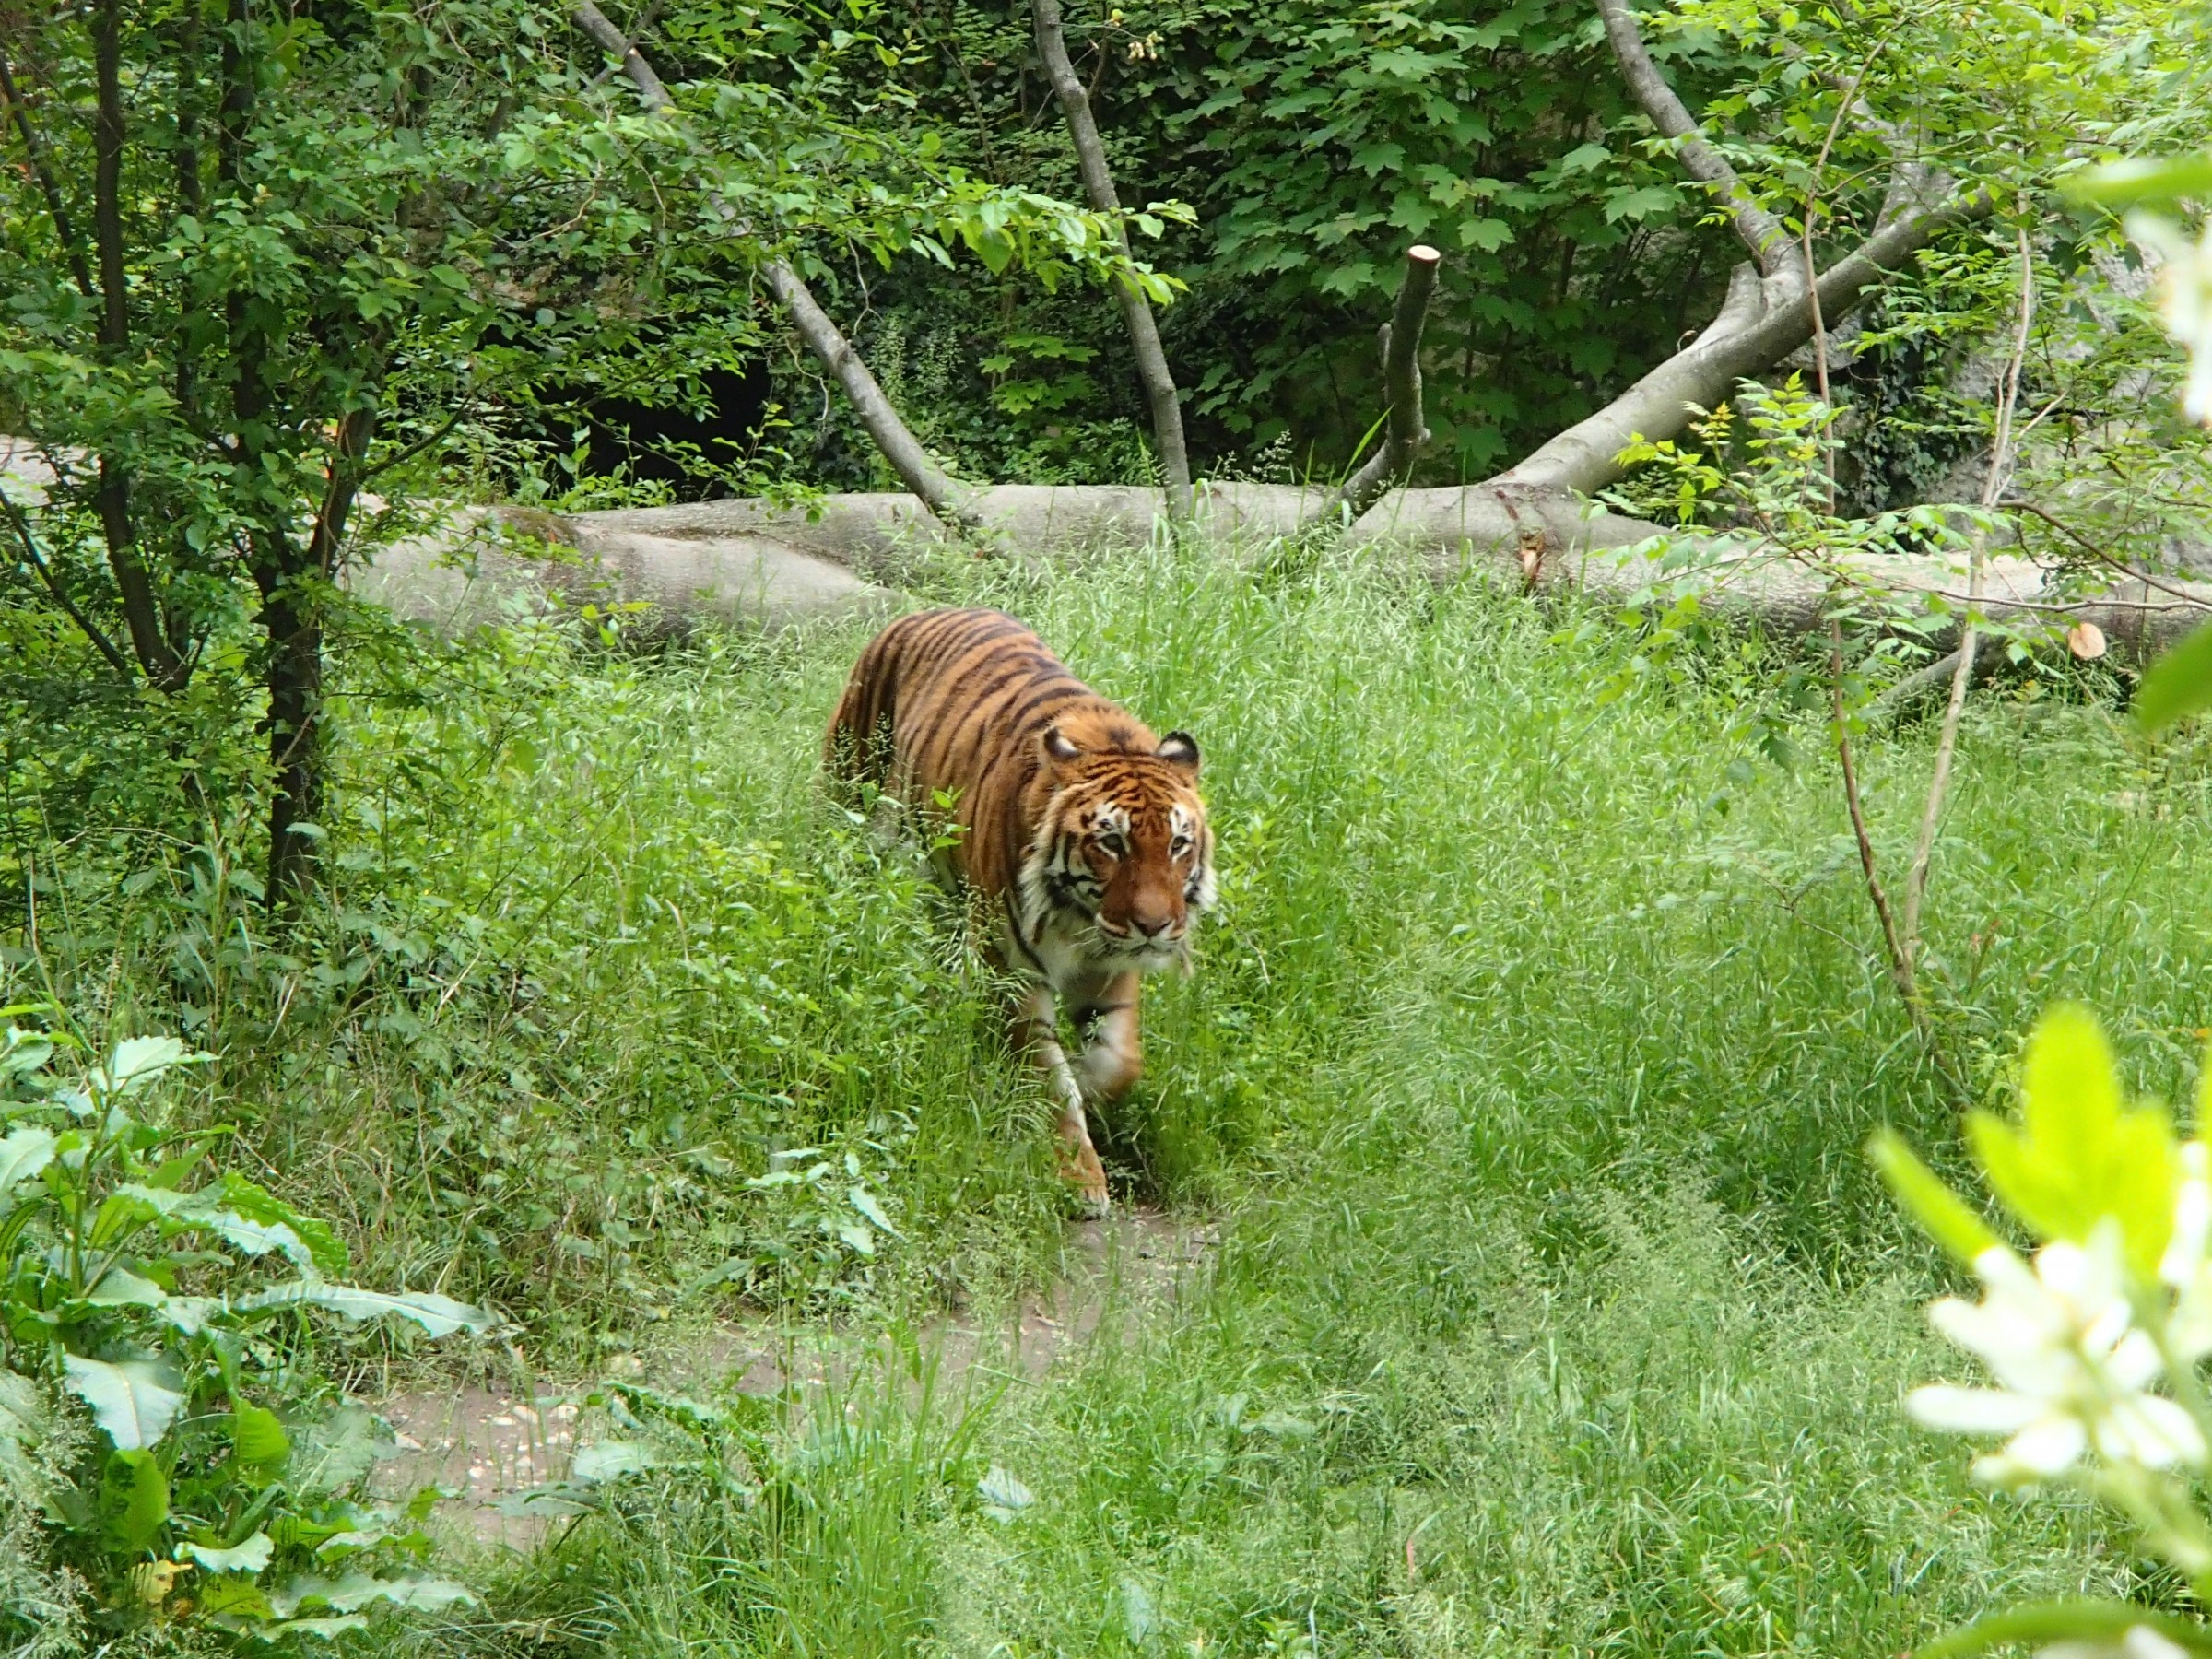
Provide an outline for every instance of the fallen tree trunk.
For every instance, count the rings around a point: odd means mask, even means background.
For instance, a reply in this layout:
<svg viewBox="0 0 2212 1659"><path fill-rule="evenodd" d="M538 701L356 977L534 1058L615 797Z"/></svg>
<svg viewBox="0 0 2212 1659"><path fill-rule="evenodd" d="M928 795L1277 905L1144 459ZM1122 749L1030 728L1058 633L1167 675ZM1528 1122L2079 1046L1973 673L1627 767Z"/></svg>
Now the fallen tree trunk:
<svg viewBox="0 0 2212 1659"><path fill-rule="evenodd" d="M348 585L410 619L450 629L490 618L501 602L635 603L650 606L662 626L735 622L777 626L897 606L900 586L922 576L946 530L912 496L890 492L827 497L814 515L750 500L565 515L514 509L457 520L446 533L382 550ZM1465 490L1403 490L1391 495L1351 526L1347 543L1409 561L1439 583L1472 577L1515 589L1624 604L1677 577L1634 548L1662 533L1660 526L1555 496ZM2212 584L2124 577L2091 594L2070 592L2065 572L2014 555L1988 559L1979 612L1994 624L2096 625L2124 660L2152 656L2212 612ZM1140 487L999 487L974 491L971 506L983 527L1026 558L1072 562L1147 548L1165 512L1160 491ZM1707 571L1710 609L1780 632L1806 632L1826 625L1830 594L1819 577L1745 545L1715 537ZM1311 522L1327 492L1292 486L1216 483L1196 491L1194 524L1232 559L1256 559ZM1968 578L1964 560L1871 557L1844 568L1869 585L1942 599L1963 613Z"/></svg>

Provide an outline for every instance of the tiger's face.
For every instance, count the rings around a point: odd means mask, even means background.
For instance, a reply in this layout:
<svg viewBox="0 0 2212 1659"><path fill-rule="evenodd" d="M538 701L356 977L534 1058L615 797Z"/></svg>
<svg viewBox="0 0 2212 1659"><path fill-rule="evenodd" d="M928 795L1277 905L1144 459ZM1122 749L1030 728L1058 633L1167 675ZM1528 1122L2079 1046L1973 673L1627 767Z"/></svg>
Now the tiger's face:
<svg viewBox="0 0 2212 1659"><path fill-rule="evenodd" d="M1191 926L1214 901L1213 839L1196 787L1199 750L1185 733L1170 734L1150 755L1117 749L1086 753L1053 726L1041 738L1055 786L1023 873L1024 896L1038 922L1050 917L1081 940L1088 955L1106 968L1150 971L1187 959Z"/></svg>

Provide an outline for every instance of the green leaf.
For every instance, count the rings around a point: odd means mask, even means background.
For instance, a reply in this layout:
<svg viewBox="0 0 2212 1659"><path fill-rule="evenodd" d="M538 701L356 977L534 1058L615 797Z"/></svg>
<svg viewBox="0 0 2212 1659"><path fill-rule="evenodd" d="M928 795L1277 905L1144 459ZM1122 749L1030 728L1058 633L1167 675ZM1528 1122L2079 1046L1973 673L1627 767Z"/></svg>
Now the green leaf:
<svg viewBox="0 0 2212 1659"><path fill-rule="evenodd" d="M276 1414L259 1406L245 1405L235 1407L229 1418L229 1436L234 1455L241 1465L258 1470L275 1469L290 1454L291 1443Z"/></svg>
<svg viewBox="0 0 2212 1659"><path fill-rule="evenodd" d="M1494 252L1513 241L1513 230L1507 221L1492 218L1478 218L1463 221L1458 228L1457 238L1462 248L1473 247L1487 252Z"/></svg>
<svg viewBox="0 0 2212 1659"><path fill-rule="evenodd" d="M478 1335L492 1328L493 1320L480 1310L437 1294L426 1292L385 1292L305 1279L270 1288L241 1300L236 1305L242 1310L256 1311L287 1306L314 1306L357 1321L393 1315L414 1322L435 1339L465 1329Z"/></svg>
<svg viewBox="0 0 2212 1659"><path fill-rule="evenodd" d="M271 1620L275 1615L266 1596L251 1579L219 1577L202 1582L194 1587L194 1595L202 1614L215 1618L231 1619Z"/></svg>
<svg viewBox="0 0 2212 1659"><path fill-rule="evenodd" d="M1003 1523L1013 1520L1019 1512L1030 1507L1036 1501L1035 1496L1024 1484L999 1465L993 1465L978 1482L977 1490L982 1501L983 1512L992 1519Z"/></svg>
<svg viewBox="0 0 2212 1659"><path fill-rule="evenodd" d="M2180 1176L2178 1150L2164 1112L2154 1106L2124 1107L2112 1055L2092 1014L2074 1005L2059 1005L2045 1012L2030 1037L2023 1071L2021 1117L2018 1127L1984 1111L1969 1114L1968 1135L1994 1191L2042 1238L2082 1241L2109 1216L2119 1222L2130 1267L2146 1280L2153 1277L2171 1234L2173 1194Z"/></svg>
<svg viewBox="0 0 2212 1659"><path fill-rule="evenodd" d="M499 1513L514 1518L560 1519L594 1512L601 1506L589 1487L575 1482L558 1481L503 1496L492 1505Z"/></svg>
<svg viewBox="0 0 2212 1659"><path fill-rule="evenodd" d="M188 1558L206 1571L213 1573L241 1572L257 1574L268 1566L274 1553L274 1545L266 1531L256 1531L253 1535L238 1545L224 1549L186 1541L177 1552L180 1559Z"/></svg>
<svg viewBox="0 0 2212 1659"><path fill-rule="evenodd" d="M2066 181L2066 192L2079 199L2109 206L2167 205L2212 194L2212 154L2203 155L2125 161L2092 170Z"/></svg>
<svg viewBox="0 0 2212 1659"><path fill-rule="evenodd" d="M171 1069L180 1065L209 1061L211 1054L187 1052L183 1044L172 1036L133 1038L117 1044L108 1063L102 1081L106 1092L126 1097L142 1091Z"/></svg>
<svg viewBox="0 0 2212 1659"><path fill-rule="evenodd" d="M2075 1601L2027 1605L1991 1616L1918 1649L1913 1659L1965 1659L1996 1646L2074 1640L2115 1644L2133 1629L2145 1628L2192 1652L2212 1653L2212 1627L2129 1603L2104 1601Z"/></svg>
<svg viewBox="0 0 2212 1659"><path fill-rule="evenodd" d="M2212 622L2200 626L2159 658L2144 675L2136 690L2131 708L2132 720L2144 732L2154 732L2212 706Z"/></svg>
<svg viewBox="0 0 2212 1659"><path fill-rule="evenodd" d="M118 1266L110 1269L85 1299L88 1302L101 1306L129 1306L159 1307L167 1300L167 1292L159 1286Z"/></svg>
<svg viewBox="0 0 2212 1659"><path fill-rule="evenodd" d="M1679 204L1679 195L1671 186L1659 184L1648 184L1637 188L1611 193L1606 197L1603 211L1606 221L1610 224L1624 218L1641 220L1654 214L1671 211Z"/></svg>
<svg viewBox="0 0 2212 1659"><path fill-rule="evenodd" d="M190 1337L199 1335L209 1317L224 1310L225 1304L219 1298L182 1296L171 1294L162 1304L161 1311L165 1322L181 1334Z"/></svg>
<svg viewBox="0 0 2212 1659"><path fill-rule="evenodd" d="M47 1406L37 1383L30 1378L0 1367L0 1487L30 1481L32 1471L27 1453L46 1436L48 1422Z"/></svg>
<svg viewBox="0 0 2212 1659"><path fill-rule="evenodd" d="M366 1409L350 1406L338 1408L319 1421L303 1428L294 1425L294 1447L287 1482L296 1489L342 1489L359 1480L377 1463L396 1454L397 1447L387 1427ZM308 1533L318 1524L300 1522L298 1534L286 1533L294 1519L288 1516L274 1527L278 1543L288 1547L297 1542L308 1547L347 1529L332 1525L312 1538Z"/></svg>
<svg viewBox="0 0 2212 1659"><path fill-rule="evenodd" d="M849 1199L854 1207L879 1230L895 1238L902 1236L890 1221L877 1199L865 1186L856 1184L849 1189Z"/></svg>
<svg viewBox="0 0 2212 1659"><path fill-rule="evenodd" d="M572 1461L571 1474L573 1480L583 1485L597 1484L622 1475L642 1471L654 1465L659 1460L650 1446L637 1442L618 1441L597 1441L578 1449Z"/></svg>
<svg viewBox="0 0 2212 1659"><path fill-rule="evenodd" d="M1868 1142L1868 1155L1900 1205L1914 1217L1935 1240L1959 1261L1967 1265L2000 1241L1983 1220L1921 1161L1899 1135L1885 1127Z"/></svg>
<svg viewBox="0 0 2212 1659"><path fill-rule="evenodd" d="M6 1195L16 1184L37 1176L52 1160L55 1143L53 1133L41 1128L23 1127L0 1139L0 1195Z"/></svg>
<svg viewBox="0 0 2212 1659"><path fill-rule="evenodd" d="M380 1602L412 1610L434 1611L459 1603L474 1603L476 1596L466 1586L453 1581L416 1574L380 1579L358 1571L335 1581L315 1577L294 1578L270 1597L278 1615L288 1618L298 1609L325 1607L343 1615Z"/></svg>
<svg viewBox="0 0 2212 1659"><path fill-rule="evenodd" d="M297 1210L247 1178L230 1171L211 1191L228 1209L247 1219L271 1229L284 1227L307 1246L315 1270L324 1275L344 1272L348 1265L347 1250L330 1224Z"/></svg>
<svg viewBox="0 0 2212 1659"><path fill-rule="evenodd" d="M1159 1618L1153 1599L1145 1584L1134 1575L1124 1575L1120 1585L1124 1626L1130 1643L1140 1648L1147 1645L1159 1631Z"/></svg>
<svg viewBox="0 0 2212 1659"><path fill-rule="evenodd" d="M116 1547L133 1554L147 1547L170 1515L168 1479L152 1453L145 1450L120 1450L110 1462L103 1479L102 1506L106 1534Z"/></svg>
<svg viewBox="0 0 2212 1659"><path fill-rule="evenodd" d="M64 1354L65 1387L86 1403L98 1425L120 1451L137 1451L157 1444L183 1403L181 1379L162 1361L145 1358L112 1362Z"/></svg>

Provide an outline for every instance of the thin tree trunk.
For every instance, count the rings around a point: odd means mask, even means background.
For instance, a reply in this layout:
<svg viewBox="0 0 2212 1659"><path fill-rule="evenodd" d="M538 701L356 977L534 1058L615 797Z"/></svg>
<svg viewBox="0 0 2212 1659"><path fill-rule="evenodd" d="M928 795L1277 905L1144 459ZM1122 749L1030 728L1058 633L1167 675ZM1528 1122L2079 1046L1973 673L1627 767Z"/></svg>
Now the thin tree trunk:
<svg viewBox="0 0 2212 1659"><path fill-rule="evenodd" d="M261 623L268 642L266 732L274 784L268 820L267 898L273 907L292 904L311 889L320 866L318 838L302 827L317 827L322 807L325 747L323 722L323 618L313 588L333 576L376 419L373 407L352 409L341 418L326 489L303 557L289 536L275 528L255 534L255 580L264 595Z"/></svg>
<svg viewBox="0 0 2212 1659"><path fill-rule="evenodd" d="M1863 877L1881 928L1891 976L1915 1030L1934 1052L1933 1030L1917 986L1911 957L1903 948L1895 913L1881 878L1860 791L1844 700L1844 653L1841 620L1830 615L1831 733L1841 768L1848 816L1862 865Z"/></svg>
<svg viewBox="0 0 2212 1659"><path fill-rule="evenodd" d="M186 6L179 26L175 114L176 131L175 162L179 214L198 218L202 206L202 153L200 146L201 93L200 63L202 33L200 7L196 2ZM179 337L175 378L177 405L189 423L196 411L198 388L193 356L184 337Z"/></svg>
<svg viewBox="0 0 2212 1659"><path fill-rule="evenodd" d="M1418 352L1422 333L1441 256L1435 248L1417 243L1406 251L1405 269L1391 320L1381 330L1384 388L1388 398L1383 441L1324 509L1320 518L1350 523L1364 514L1390 488L1406 480L1417 453L1430 437L1425 420Z"/></svg>
<svg viewBox="0 0 2212 1659"><path fill-rule="evenodd" d="M1192 478L1177 388L1166 360L1154 313L1147 300L1133 282L1124 277L1113 285L1151 414L1163 478L1168 516L1181 522L1190 516ZM1039 50L1068 125L1087 196L1097 212L1116 216L1115 232L1124 257L1130 253L1126 233L1118 221L1121 206L1087 93L1068 57L1059 0L1033 0L1034 29Z"/></svg>
<svg viewBox="0 0 2212 1659"><path fill-rule="evenodd" d="M121 195L121 173L125 135L120 82L121 0L102 0L93 18L96 84L94 235L100 303L99 339L111 363L122 360L130 343ZM166 637L150 579L137 553L130 508L130 475L121 457L103 450L98 457L100 487L94 500L135 654L150 682L171 689L184 683L187 668Z"/></svg>
<svg viewBox="0 0 2212 1659"><path fill-rule="evenodd" d="M233 426L233 477L250 523L251 573L262 600L258 624L265 640L266 707L262 724L272 771L265 902L277 911L294 905L312 885L318 862L316 842L300 826L314 824L322 802L322 630L319 603L301 579L318 573L291 537L291 501L270 490L261 470L272 403L264 371L265 342L247 289L234 287L224 299ZM246 145L256 108L255 61L249 35L249 0L229 0L220 69L221 93L218 128L218 176L225 191L237 193L244 183ZM370 424L351 414L340 423L340 450L354 442L365 449ZM333 456L331 488L358 475L341 456ZM313 535L320 543L331 503L328 495ZM340 499L339 524L354 486L347 483Z"/></svg>
<svg viewBox="0 0 2212 1659"><path fill-rule="evenodd" d="M288 907L311 888L319 861L313 839L300 827L315 823L321 806L322 744L320 715L322 679L322 631L319 613L289 582L270 580L289 560L289 538L274 536L266 543L257 535L255 576L265 594L259 619L270 649L265 673L267 709L265 723L273 778L268 820L267 903L273 908Z"/></svg>

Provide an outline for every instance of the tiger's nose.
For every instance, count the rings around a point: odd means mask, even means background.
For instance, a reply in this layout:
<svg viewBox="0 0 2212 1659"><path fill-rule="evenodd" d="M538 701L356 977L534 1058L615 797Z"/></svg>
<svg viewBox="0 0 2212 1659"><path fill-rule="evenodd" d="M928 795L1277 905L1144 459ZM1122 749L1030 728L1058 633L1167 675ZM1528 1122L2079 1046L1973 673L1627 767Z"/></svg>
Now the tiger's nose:
<svg viewBox="0 0 2212 1659"><path fill-rule="evenodd" d="M1175 927L1175 919L1171 912L1161 912L1155 916L1142 915L1133 915L1131 920L1137 932L1148 938L1158 939L1168 935Z"/></svg>

